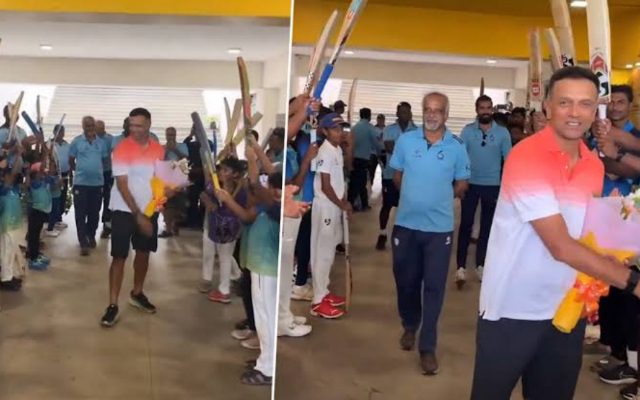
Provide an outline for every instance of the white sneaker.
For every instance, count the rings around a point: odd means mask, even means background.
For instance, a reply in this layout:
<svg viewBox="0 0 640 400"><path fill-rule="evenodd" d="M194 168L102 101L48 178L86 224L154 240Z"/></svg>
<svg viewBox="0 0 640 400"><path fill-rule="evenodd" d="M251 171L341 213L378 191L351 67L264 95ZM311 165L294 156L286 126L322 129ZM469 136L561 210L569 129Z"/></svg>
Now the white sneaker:
<svg viewBox="0 0 640 400"><path fill-rule="evenodd" d="M463 287L466 282L466 279L465 268L458 268L455 275L455 282L459 291Z"/></svg>
<svg viewBox="0 0 640 400"><path fill-rule="evenodd" d="M307 284L300 286L294 285L292 290L291 299L296 300L307 301L311 301L313 298L313 290L311 286Z"/></svg>
<svg viewBox="0 0 640 400"><path fill-rule="evenodd" d="M251 330L247 328L248 329L237 329L232 331L231 334L232 337L237 340L245 340L251 337L253 333Z"/></svg>
<svg viewBox="0 0 640 400"><path fill-rule="evenodd" d="M241 346L246 348L249 349L255 350L259 350L260 348L259 338L258 338L256 333L252 332L251 336L247 339L241 341Z"/></svg>
<svg viewBox="0 0 640 400"><path fill-rule="evenodd" d="M45 230L45 235L48 237L58 237L60 233L60 231L54 230Z"/></svg>
<svg viewBox="0 0 640 400"><path fill-rule="evenodd" d="M307 335L311 332L312 328L310 325L298 325L294 323L283 329L278 329L278 336L298 337L302 337Z"/></svg>
<svg viewBox="0 0 640 400"><path fill-rule="evenodd" d="M477 277L480 282L482 282L483 274L483 270L484 270L483 266L477 266L475 270L476 274Z"/></svg>
<svg viewBox="0 0 640 400"><path fill-rule="evenodd" d="M307 318L303 316L296 316L294 315L293 319L293 323L297 325L305 325L307 322Z"/></svg>

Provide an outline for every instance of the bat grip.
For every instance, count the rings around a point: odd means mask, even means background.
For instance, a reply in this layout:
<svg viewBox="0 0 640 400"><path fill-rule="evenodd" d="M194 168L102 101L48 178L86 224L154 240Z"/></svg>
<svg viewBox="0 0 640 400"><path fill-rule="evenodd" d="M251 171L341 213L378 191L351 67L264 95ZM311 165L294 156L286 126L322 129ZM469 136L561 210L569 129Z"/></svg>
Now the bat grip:
<svg viewBox="0 0 640 400"><path fill-rule="evenodd" d="M313 93L313 97L317 99L321 98L324 89L328 81L328 80L332 73L334 68L332 64L327 64L325 67Z"/></svg>

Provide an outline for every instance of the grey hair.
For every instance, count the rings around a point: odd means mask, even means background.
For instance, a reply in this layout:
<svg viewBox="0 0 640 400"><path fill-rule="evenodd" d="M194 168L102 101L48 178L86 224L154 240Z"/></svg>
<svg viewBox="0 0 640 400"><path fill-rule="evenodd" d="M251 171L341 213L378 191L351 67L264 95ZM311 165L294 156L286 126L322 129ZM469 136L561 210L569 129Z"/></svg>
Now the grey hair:
<svg viewBox="0 0 640 400"><path fill-rule="evenodd" d="M445 101L445 117L448 117L449 113L450 104L448 96L441 92L435 91L431 92L429 92L425 94L423 98L422 103L423 108L424 108L424 104L427 98L433 96L442 97Z"/></svg>

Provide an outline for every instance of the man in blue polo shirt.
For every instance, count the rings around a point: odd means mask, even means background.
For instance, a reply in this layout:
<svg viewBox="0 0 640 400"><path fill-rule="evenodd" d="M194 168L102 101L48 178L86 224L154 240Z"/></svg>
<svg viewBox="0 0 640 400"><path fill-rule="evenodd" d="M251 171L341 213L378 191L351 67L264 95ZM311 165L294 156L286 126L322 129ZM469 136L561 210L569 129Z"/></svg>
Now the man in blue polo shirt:
<svg viewBox="0 0 640 400"><path fill-rule="evenodd" d="M380 233L376 245L376 249L380 250L384 250L387 242L387 226L391 209L398 206L399 196L399 192L393 182L394 170L390 165L389 161L393 155L395 141L405 132L416 129L416 125L412 121L411 105L407 102L401 102L397 107L396 115L397 121L383 129L382 141L386 152L386 161L385 166L382 172L382 205L379 215L379 221Z"/></svg>
<svg viewBox="0 0 640 400"><path fill-rule="evenodd" d="M421 326L419 345L422 368L425 374L434 376L438 371L438 362L435 354L437 341L437 322L443 303L454 228L453 201L455 197L463 197L470 174L469 159L462 140L446 129L445 124L448 117L449 101L445 94L434 92L426 95L422 101L424 127L406 132L398 138L389 164L395 171L393 181L400 190L400 198L396 221L392 236L393 250L393 268L397 291L398 308L404 330L400 343L402 349L408 351L413 348L417 330Z"/></svg>
<svg viewBox="0 0 640 400"><path fill-rule="evenodd" d="M462 131L461 136L470 159L471 173L469 188L461 202L461 219L458 235L456 284L460 290L466 281L465 274L468 248L473 227L478 202L481 206L481 219L479 235L476 250L476 270L477 278L481 281L484 262L486 255L488 239L500 189L502 165L512 147L512 143L509 131L492 120L493 103L490 97L483 95L477 98L475 105L477 116L476 121L465 126Z"/></svg>
<svg viewBox="0 0 640 400"><path fill-rule="evenodd" d="M89 255L89 249L96 247L95 235L99 222L100 207L102 202L102 191L104 183L104 169L103 160L109 154L104 142L97 137L95 119L89 115L82 119L83 134L76 137L71 143L69 150L69 164L74 173L74 183L73 187L75 216L78 240L81 248L81 255L85 256Z"/></svg>
<svg viewBox="0 0 640 400"><path fill-rule="evenodd" d="M356 210L356 198L360 200L360 205L359 210L364 211L370 209L368 202L367 177L371 160L371 155L380 151L377 139L377 132L374 127L370 122L371 118L371 109L363 107L360 111L360 121L353 126L351 130L354 141L354 152L353 169L350 174L350 179L348 191L348 200Z"/></svg>

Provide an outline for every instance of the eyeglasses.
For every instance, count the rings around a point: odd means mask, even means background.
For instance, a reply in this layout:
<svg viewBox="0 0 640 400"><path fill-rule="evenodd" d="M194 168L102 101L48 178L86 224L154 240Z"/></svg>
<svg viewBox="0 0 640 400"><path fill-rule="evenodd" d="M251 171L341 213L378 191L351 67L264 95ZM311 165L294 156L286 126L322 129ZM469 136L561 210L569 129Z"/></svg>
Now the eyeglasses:
<svg viewBox="0 0 640 400"><path fill-rule="evenodd" d="M482 132L482 140L481 145L482 147L486 146L487 134L484 132Z"/></svg>

